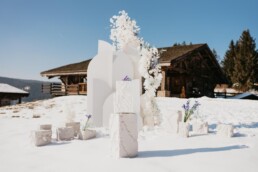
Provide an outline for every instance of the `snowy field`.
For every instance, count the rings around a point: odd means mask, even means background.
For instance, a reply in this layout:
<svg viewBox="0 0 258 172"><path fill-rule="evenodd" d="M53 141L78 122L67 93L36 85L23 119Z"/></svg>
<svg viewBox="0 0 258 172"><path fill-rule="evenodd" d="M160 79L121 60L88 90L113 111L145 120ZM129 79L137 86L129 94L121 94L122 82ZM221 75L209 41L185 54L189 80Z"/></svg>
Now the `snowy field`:
<svg viewBox="0 0 258 172"><path fill-rule="evenodd" d="M157 98L159 107L162 114L162 122L161 126L149 131L140 132L138 140L139 142L139 152L138 157L130 159L114 159L110 157L110 145L108 132L102 128L98 128L98 138L86 141L76 140L65 142L57 142L53 140L52 144L41 147L35 147L31 142L31 132L38 128L39 124L45 124L49 123L53 125L53 131L58 127L64 125L68 109L73 109L76 115L76 121L82 121L87 111L86 102L88 97L84 96L67 96L47 100L0 108L0 172L66 172L70 171L79 172L102 172L106 171L115 172L126 172L143 171L150 172L197 171L202 172L206 171L213 172L244 172L242 171L254 172L258 172L258 101L242 100L231 100L203 98L197 99L201 104L198 113L200 117L209 122L210 132L208 135L197 136L193 135L188 138L182 138L170 132L171 127L168 121L178 110L182 110L182 106L186 101L185 99L169 98ZM219 122L232 124L236 127L235 132L235 137L231 138L224 138L216 135L216 126Z"/></svg>

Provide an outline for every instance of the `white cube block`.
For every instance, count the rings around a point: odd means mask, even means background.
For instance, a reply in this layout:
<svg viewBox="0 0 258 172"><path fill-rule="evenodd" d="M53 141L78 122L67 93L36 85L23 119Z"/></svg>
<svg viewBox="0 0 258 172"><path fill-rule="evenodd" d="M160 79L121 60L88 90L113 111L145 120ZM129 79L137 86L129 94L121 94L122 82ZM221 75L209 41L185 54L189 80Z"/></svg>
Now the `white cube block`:
<svg viewBox="0 0 258 172"><path fill-rule="evenodd" d="M183 122L179 122L179 131L178 129L179 133L178 131L179 136L184 137L189 137L189 133L190 125L187 121L187 123Z"/></svg>
<svg viewBox="0 0 258 172"><path fill-rule="evenodd" d="M51 143L52 131L50 130L36 130L38 131L34 131L33 134L33 141L36 147L37 146L43 146L48 144Z"/></svg>
<svg viewBox="0 0 258 172"><path fill-rule="evenodd" d="M135 114L133 113L121 113L117 114L111 114L110 121L110 130L111 146L111 150L112 156L116 158L127 157L133 157L137 156L138 152L138 143L137 139L138 139L137 118Z"/></svg>
<svg viewBox="0 0 258 172"><path fill-rule="evenodd" d="M198 134L208 134L208 123L200 120L194 120L192 124L192 129L193 133Z"/></svg>
<svg viewBox="0 0 258 172"><path fill-rule="evenodd" d="M74 135L75 137L79 135L80 131L80 122L68 122L70 123L66 123L66 127L72 127L74 130Z"/></svg>
<svg viewBox="0 0 258 172"><path fill-rule="evenodd" d="M217 127L217 135L225 137L232 137L234 134L234 129L233 125L229 124L218 124Z"/></svg>
<svg viewBox="0 0 258 172"><path fill-rule="evenodd" d="M57 128L57 140L60 141L68 141L74 139L74 131L73 127L60 127L62 128Z"/></svg>
<svg viewBox="0 0 258 172"><path fill-rule="evenodd" d="M114 105L114 113L134 113L134 102L133 98L135 86L132 81L117 81L116 84L116 89Z"/></svg>
<svg viewBox="0 0 258 172"><path fill-rule="evenodd" d="M91 139L96 137L96 131L94 130L87 129L84 131L80 131L79 135L79 139L82 140L86 140Z"/></svg>
<svg viewBox="0 0 258 172"><path fill-rule="evenodd" d="M50 124L43 124L39 126L39 130L52 130L52 125Z"/></svg>

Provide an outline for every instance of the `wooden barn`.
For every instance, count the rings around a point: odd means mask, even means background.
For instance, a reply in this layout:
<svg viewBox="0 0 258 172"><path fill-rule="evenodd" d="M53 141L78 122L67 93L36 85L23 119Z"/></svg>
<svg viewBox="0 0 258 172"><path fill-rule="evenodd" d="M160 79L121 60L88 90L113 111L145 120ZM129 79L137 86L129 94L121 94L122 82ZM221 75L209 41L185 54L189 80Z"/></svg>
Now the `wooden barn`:
<svg viewBox="0 0 258 172"><path fill-rule="evenodd" d="M78 63L75 63L59 67L45 71L41 72L41 76L50 78L57 77L61 80L61 84L54 83L42 85L42 91L45 92L49 92L53 95L55 96L64 95L74 95L76 94L83 95L87 94L87 87L86 82L87 70L90 60L86 60Z"/></svg>
<svg viewBox="0 0 258 172"><path fill-rule="evenodd" d="M28 97L29 95L29 93L25 91L12 86L4 83L0 83L0 107L2 106L11 105L11 101L16 100L18 100L18 103L21 103L22 99L22 97Z"/></svg>
<svg viewBox="0 0 258 172"><path fill-rule="evenodd" d="M206 96L213 97L216 84L221 84L227 82L225 77L216 59L207 44L196 44L192 45L180 45L169 47L159 48L161 55L159 62L162 67L162 72L163 78L161 86L158 92L158 96L175 97L193 97ZM86 87L87 79L87 68L89 64L90 60L88 60L78 63L70 64L46 71L42 72L41 75L50 78L55 77L59 77L62 82L62 86L54 84L46 86L44 86L43 90L50 90L52 95L87 94L87 85Z"/></svg>
<svg viewBox="0 0 258 172"><path fill-rule="evenodd" d="M163 78L160 90L158 92L158 96L175 97L198 97L203 96L214 97L214 89L217 84L227 83L226 78L221 69L216 59L207 44L194 44L192 45L178 45L170 47L158 48L161 55L159 62L162 68L162 72Z"/></svg>

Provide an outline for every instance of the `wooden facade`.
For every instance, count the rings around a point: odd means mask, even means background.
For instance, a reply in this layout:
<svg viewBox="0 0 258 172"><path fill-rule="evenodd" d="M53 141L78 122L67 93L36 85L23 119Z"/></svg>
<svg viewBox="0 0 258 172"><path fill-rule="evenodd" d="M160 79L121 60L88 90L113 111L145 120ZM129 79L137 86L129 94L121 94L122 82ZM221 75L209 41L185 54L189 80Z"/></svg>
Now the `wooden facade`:
<svg viewBox="0 0 258 172"><path fill-rule="evenodd" d="M41 72L41 75L49 78L57 77L61 80L61 84L55 83L46 84L42 85L42 92L49 93L50 93L54 96L69 95L86 95L87 93L87 87L86 82L87 74L87 70L90 60L86 60L81 62L67 65L52 69L47 71Z"/></svg>
<svg viewBox="0 0 258 172"><path fill-rule="evenodd" d="M207 44L196 44L194 45L181 45L171 47L163 48L159 49L161 55L159 63L161 64L162 68L162 72L163 78L161 86L158 92L158 96L177 97L198 97L203 96L214 97L214 89L217 84L227 83L226 77L224 75L216 59Z"/></svg>
<svg viewBox="0 0 258 172"><path fill-rule="evenodd" d="M216 59L207 44L195 44L193 45L180 45L169 47L159 48L161 55L159 62L161 66L163 78L161 85L158 92L158 96L175 97L198 97L203 96L214 97L214 89L217 84L222 84L227 83L226 77L224 75ZM62 83L60 86L52 85L54 86L47 86L51 88L50 92L54 95L87 94L87 78L87 70L89 63L91 59L82 62L68 65L46 71L41 73L41 75L50 78L58 76ZM57 87L60 87L58 92ZM47 90L46 87L42 89Z"/></svg>

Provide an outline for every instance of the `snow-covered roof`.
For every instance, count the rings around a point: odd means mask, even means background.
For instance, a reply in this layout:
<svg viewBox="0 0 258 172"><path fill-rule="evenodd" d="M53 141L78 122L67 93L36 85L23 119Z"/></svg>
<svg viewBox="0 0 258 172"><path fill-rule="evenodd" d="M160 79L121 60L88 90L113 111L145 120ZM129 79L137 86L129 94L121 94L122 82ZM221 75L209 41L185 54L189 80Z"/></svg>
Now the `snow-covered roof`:
<svg viewBox="0 0 258 172"><path fill-rule="evenodd" d="M0 93L10 93L23 94L27 94L29 93L25 91L17 88L8 84L2 83L0 83Z"/></svg>
<svg viewBox="0 0 258 172"><path fill-rule="evenodd" d="M254 99L258 99L258 96L254 94L248 92L244 92L246 93L239 94L231 98L234 99L250 99L248 98Z"/></svg>

